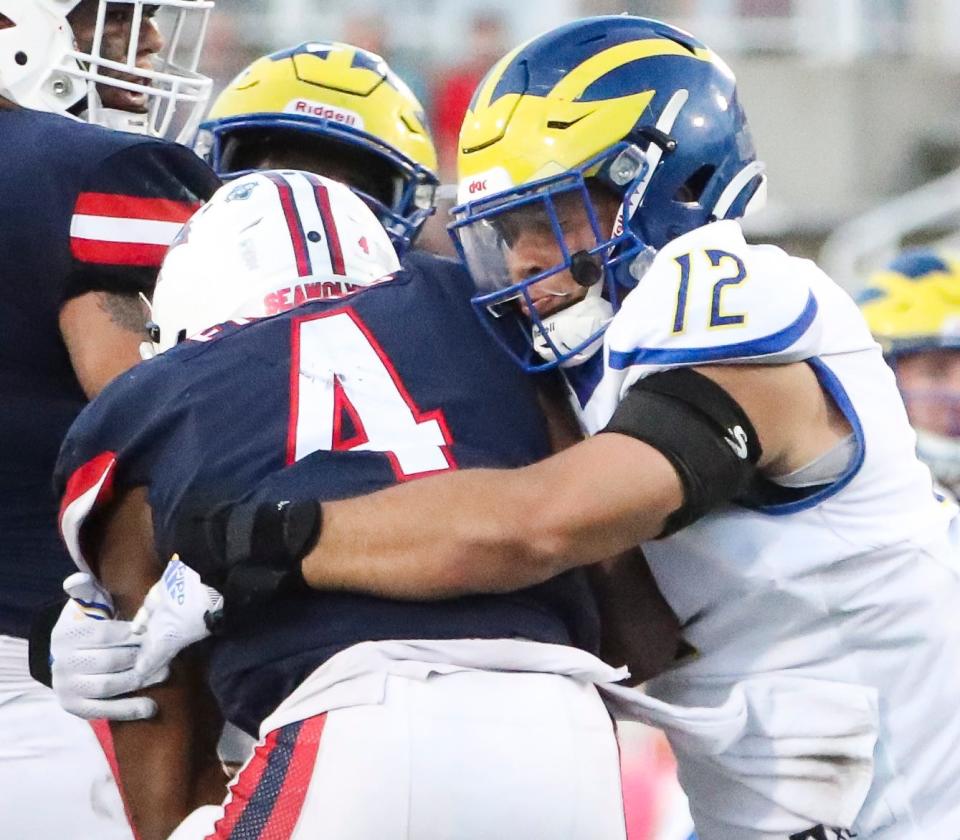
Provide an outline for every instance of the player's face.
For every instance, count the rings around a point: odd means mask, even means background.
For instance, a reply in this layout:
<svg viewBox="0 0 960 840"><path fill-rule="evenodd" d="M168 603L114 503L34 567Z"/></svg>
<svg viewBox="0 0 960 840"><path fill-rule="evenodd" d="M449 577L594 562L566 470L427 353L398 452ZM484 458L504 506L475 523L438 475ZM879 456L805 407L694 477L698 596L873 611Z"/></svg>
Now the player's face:
<svg viewBox="0 0 960 840"><path fill-rule="evenodd" d="M898 382L903 394L910 421L915 428L946 436L960 437L960 349L936 349L913 353L898 359L896 365Z"/></svg>
<svg viewBox="0 0 960 840"><path fill-rule="evenodd" d="M145 4L138 34L132 32L134 6L126 3L108 3L99 57L112 61L125 62L132 36L137 36L135 63L138 69L152 70L155 56L163 49L164 41L154 19L157 7ZM83 0L69 16L79 50L88 53L92 50L98 11L98 0ZM145 113L147 109L147 94L123 90L107 85L97 85L103 107L136 113ZM102 70L102 75L142 84L143 80L115 70Z"/></svg>
<svg viewBox="0 0 960 840"><path fill-rule="evenodd" d="M516 283L538 274L564 262L563 253L552 222L540 203L509 212L497 219L497 227L506 246L506 265L512 282ZM565 245L570 254L597 248L597 237L580 192L571 192L554 198L554 206ZM542 317L558 311L582 299L588 289L575 281L568 269L552 275L529 287L530 296L538 313ZM604 190L590 190L594 212L605 237L613 230L621 200ZM527 304L521 299L520 306L527 315Z"/></svg>

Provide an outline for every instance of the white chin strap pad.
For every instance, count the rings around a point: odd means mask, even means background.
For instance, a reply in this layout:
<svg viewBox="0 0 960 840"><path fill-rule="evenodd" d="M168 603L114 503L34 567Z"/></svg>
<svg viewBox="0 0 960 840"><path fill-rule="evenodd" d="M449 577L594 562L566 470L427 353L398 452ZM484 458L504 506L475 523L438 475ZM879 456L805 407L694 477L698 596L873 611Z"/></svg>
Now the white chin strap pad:
<svg viewBox="0 0 960 840"><path fill-rule="evenodd" d="M561 361L561 367L569 367L581 364L593 356L602 345L604 329L613 317L613 306L601 296L602 284L598 283L589 289L584 299L558 312L543 318L543 331L534 325L532 332L535 351L546 361L555 361L557 356L544 336L544 331L563 355L595 335L595 339L574 355Z"/></svg>

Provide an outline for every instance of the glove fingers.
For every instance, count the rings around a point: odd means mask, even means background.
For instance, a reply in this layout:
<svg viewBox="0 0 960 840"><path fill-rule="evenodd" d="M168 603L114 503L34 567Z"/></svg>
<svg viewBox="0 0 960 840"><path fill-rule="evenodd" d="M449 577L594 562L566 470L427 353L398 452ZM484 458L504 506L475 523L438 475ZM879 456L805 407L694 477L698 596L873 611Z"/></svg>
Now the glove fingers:
<svg viewBox="0 0 960 840"><path fill-rule="evenodd" d="M103 719L115 721L127 721L148 719L154 717L157 712L157 705L152 699L144 697L132 697L127 698L97 701L89 700L74 704L70 707L64 707L69 712L77 716L88 720Z"/></svg>
<svg viewBox="0 0 960 840"><path fill-rule="evenodd" d="M63 680L58 680L58 675L55 669L53 682L55 689L59 695L63 696L67 694L86 700L101 700L112 698L138 690L141 686L141 678L131 669L118 673L107 673L80 675L75 673Z"/></svg>
<svg viewBox="0 0 960 840"><path fill-rule="evenodd" d="M53 672L54 676L75 674L80 676L97 675L107 675L128 672L132 669L137 658L138 646L134 645L97 648L87 648L73 651L61 657L57 657L56 648L54 652Z"/></svg>
<svg viewBox="0 0 960 840"><path fill-rule="evenodd" d="M137 643L135 639L131 639L131 626L129 622L117 620L92 620L81 612L63 614L51 634L51 642L55 652L58 647L65 647L73 649L103 649ZM66 609L75 609L69 603Z"/></svg>
<svg viewBox="0 0 960 840"><path fill-rule="evenodd" d="M169 665L148 661L141 662L139 659L133 668L141 685L144 688L164 682L169 676L170 670Z"/></svg>

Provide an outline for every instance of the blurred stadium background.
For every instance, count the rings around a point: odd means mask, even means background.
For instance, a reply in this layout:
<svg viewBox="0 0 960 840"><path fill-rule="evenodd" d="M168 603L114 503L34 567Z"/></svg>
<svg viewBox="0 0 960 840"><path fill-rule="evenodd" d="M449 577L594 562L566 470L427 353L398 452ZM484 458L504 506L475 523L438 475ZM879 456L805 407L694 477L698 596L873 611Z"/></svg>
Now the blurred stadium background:
<svg viewBox="0 0 960 840"><path fill-rule="evenodd" d="M626 12L659 18L692 31L726 59L736 74L758 146L770 172L770 206L746 225L751 238L779 243L798 254L818 258L825 269L852 291L902 245L955 239L960 203L960 2L947 0L522 0L220 0L212 22L202 67L222 87L250 61L264 53L307 40L344 40L381 54L412 87L425 106L441 153L444 180L453 181L456 133L473 86L496 58L520 41L581 15ZM433 248L446 249L441 210L426 238Z"/></svg>

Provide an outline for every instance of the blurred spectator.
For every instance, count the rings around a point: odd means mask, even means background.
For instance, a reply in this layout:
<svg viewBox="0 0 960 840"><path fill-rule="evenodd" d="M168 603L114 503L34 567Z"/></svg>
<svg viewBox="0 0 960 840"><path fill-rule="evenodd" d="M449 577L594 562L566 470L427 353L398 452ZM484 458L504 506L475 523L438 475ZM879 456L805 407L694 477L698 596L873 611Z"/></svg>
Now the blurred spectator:
<svg viewBox="0 0 960 840"><path fill-rule="evenodd" d="M342 41L386 58L387 47L386 32L381 17L375 14L367 12L359 12L347 16L343 25Z"/></svg>
<svg viewBox="0 0 960 840"><path fill-rule="evenodd" d="M432 108L435 141L437 146L442 180L455 180L457 139L461 125L474 90L495 61L506 52L506 25L501 12L483 11L475 14L470 22L466 60L461 64L443 73L434 94Z"/></svg>

